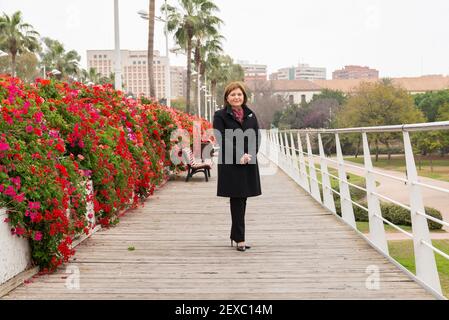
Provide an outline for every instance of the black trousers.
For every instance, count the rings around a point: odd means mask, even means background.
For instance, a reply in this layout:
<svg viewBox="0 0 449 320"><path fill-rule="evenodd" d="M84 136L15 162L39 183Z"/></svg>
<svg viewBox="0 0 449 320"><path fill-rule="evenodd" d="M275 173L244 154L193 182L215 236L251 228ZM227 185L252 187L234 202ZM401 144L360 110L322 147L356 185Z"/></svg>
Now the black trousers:
<svg viewBox="0 0 449 320"><path fill-rule="evenodd" d="M232 223L230 238L236 242L241 242L245 241L245 220L246 204L247 198L230 198L230 207L231 211Z"/></svg>

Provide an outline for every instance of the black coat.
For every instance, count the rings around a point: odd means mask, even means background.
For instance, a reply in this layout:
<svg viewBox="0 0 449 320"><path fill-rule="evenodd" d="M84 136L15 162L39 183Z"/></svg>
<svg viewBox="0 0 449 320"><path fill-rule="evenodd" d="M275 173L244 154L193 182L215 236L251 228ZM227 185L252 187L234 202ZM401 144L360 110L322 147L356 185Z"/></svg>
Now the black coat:
<svg viewBox="0 0 449 320"><path fill-rule="evenodd" d="M257 160L257 155L260 144L260 134L258 122L254 112L244 105L243 107L244 113L243 123L241 124L235 119L231 107L227 107L223 109L216 111L214 115L213 126L216 131L216 135L217 141L220 147L219 153L218 172L217 196L226 197L241 197L243 198L261 195L261 191L259 171ZM252 160L248 164L240 165L240 159L244 153L252 154ZM239 132L248 136L238 142L238 139L226 134L226 132L238 135Z"/></svg>

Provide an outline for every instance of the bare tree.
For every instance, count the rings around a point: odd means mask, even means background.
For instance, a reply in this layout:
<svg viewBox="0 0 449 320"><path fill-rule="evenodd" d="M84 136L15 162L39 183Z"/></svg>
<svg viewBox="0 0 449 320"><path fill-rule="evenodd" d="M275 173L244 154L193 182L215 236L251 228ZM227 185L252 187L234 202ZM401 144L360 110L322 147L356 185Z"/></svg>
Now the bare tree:
<svg viewBox="0 0 449 320"><path fill-rule="evenodd" d="M246 83L248 87L249 91L249 103L252 104L253 108L257 115L260 127L260 128L265 129L269 129L274 118L274 114L278 111L281 111L287 104L284 98L279 95L275 94L271 81L259 80L255 80L253 81L249 81Z"/></svg>

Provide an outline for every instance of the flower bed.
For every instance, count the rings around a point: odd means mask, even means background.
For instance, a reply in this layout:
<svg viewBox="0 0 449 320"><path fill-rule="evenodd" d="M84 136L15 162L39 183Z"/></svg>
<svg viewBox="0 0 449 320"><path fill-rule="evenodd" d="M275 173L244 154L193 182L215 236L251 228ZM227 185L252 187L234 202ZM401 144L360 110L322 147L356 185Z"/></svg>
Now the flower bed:
<svg viewBox="0 0 449 320"><path fill-rule="evenodd" d="M88 86L78 83L66 83L40 79L30 85L22 83L18 78L0 77L0 105L2 112L0 123L0 207L6 207L12 233L18 236L29 238L33 261L45 271L53 270L74 254L71 243L74 236L83 232L87 234L93 226L91 221L96 221L103 226L115 225L118 221L118 214L131 207L137 206L146 198L152 195L156 186L166 180L166 166L173 170L183 170L182 166L171 163L169 151L176 141L171 140L171 133L178 128L192 132L193 117L170 108L153 103L125 98L122 93L113 89L110 85L100 86ZM86 214L86 204L93 201L95 218ZM86 191L87 180L92 180L94 193L90 196ZM202 120L203 129L210 129L210 123Z"/></svg>

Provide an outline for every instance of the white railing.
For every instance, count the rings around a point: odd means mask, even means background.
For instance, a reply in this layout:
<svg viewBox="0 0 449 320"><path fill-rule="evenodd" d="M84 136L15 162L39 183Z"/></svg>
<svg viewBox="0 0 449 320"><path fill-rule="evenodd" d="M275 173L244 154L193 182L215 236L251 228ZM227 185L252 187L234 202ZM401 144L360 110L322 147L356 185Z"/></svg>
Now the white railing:
<svg viewBox="0 0 449 320"><path fill-rule="evenodd" d="M416 275L408 272L414 279L436 295L443 298L439 276L435 259L435 252L449 260L449 255L432 245L427 219L449 227L449 223L426 214L422 198L421 188L428 188L442 193L442 197L447 197L449 190L419 181L412 149L409 133L415 131L449 130L449 121L440 122L389 126L334 129L279 130L275 129L263 131L266 146L263 150L270 152L266 156L276 164L323 206L336 215L334 194L340 197L342 220L353 228L357 230L353 208L353 204L368 212L369 226L369 233L368 238L359 232L369 243L391 260L389 253L387 239L384 227L384 222L413 240L416 271ZM387 132L402 132L407 174L406 178L397 177L374 169L372 163L367 134L372 133L385 133ZM362 134L364 163L364 168L344 161L340 140L340 134L357 133ZM390 202L411 211L412 234L382 217L380 200ZM400 202L378 192L376 184L376 176L380 176L405 183L408 188L409 205ZM347 182L346 168L364 169L364 176L366 183L366 188ZM327 157L323 147L322 134L330 134L334 136L336 149L336 160ZM352 200L349 186L365 191L367 200L367 208ZM311 135L317 136L318 154L313 154ZM330 181L331 177L339 181L339 191L332 189ZM338 168L338 176L329 173L328 164ZM307 152L303 151L302 138L305 138ZM321 172L321 182L317 177L317 171ZM322 185L322 200L319 185ZM315 167L315 162L319 163L319 168Z"/></svg>

